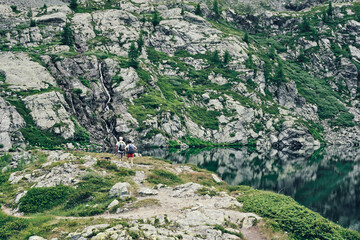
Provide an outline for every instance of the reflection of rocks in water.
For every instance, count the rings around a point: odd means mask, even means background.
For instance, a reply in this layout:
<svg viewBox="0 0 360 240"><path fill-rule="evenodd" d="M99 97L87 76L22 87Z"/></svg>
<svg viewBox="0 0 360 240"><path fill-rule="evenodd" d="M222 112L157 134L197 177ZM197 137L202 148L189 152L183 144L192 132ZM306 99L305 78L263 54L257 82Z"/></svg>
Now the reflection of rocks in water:
<svg viewBox="0 0 360 240"><path fill-rule="evenodd" d="M183 151L171 152L165 149L152 149L142 152L143 155L150 155L167 159L177 163L191 163L215 172L231 185L249 185L255 188L270 190L290 196L302 204L318 212L324 216L342 225L360 231L360 221L360 168L360 148L352 148L345 146L331 146L324 149L302 148L298 151L285 146L282 150L272 149L264 153L248 152L246 148L240 149L198 149L190 148Z"/></svg>

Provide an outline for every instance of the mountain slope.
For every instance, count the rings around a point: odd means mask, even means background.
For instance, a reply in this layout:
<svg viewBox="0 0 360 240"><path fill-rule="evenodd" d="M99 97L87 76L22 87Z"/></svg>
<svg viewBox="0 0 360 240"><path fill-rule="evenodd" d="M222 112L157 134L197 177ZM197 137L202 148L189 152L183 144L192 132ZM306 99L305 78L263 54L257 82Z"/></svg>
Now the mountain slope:
<svg viewBox="0 0 360 240"><path fill-rule="evenodd" d="M145 1L125 2L108 1L104 2L87 0L81 3L74 12L66 6L54 6L23 12L16 11L9 6L1 5L2 26L0 47L1 99L7 107L1 109L2 116L7 116L8 127L1 129L0 139L4 151L28 144L51 148L64 144L71 148L73 144L81 144L86 147L100 145L113 146L116 136L122 135L142 143L154 146L207 145L211 144L256 145L260 148L276 147L289 152L326 143L335 144L358 144L360 139L359 122L359 60L360 6L358 2L320 5L302 12L270 12L247 14L228 8L223 1L215 11L212 3L200 4L200 12L196 10L196 3L149 3ZM24 124L14 124L11 115L16 110L22 116Z"/></svg>

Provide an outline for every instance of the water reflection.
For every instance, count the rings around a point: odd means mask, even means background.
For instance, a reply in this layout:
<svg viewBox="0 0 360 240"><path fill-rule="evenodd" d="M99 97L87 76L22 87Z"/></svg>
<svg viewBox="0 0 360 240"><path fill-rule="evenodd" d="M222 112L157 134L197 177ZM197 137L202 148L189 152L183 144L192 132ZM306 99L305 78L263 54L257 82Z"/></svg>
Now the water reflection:
<svg viewBox="0 0 360 240"><path fill-rule="evenodd" d="M360 149L347 147L331 146L324 149L314 150L314 149L296 153L281 152L274 149L264 153L254 152L248 152L247 148L239 149L191 149L173 152L163 149L150 149L141 151L143 155L149 155L170 160L177 163L191 163L215 172L231 185L248 185L258 189L269 190L285 194L292 197L297 201L337 223L360 232Z"/></svg>

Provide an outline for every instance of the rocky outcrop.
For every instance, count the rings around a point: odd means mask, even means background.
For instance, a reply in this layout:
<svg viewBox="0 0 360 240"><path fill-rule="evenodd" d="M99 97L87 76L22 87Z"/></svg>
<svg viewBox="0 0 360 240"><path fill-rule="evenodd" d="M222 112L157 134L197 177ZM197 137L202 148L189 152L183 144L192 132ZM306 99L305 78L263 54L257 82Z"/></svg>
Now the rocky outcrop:
<svg viewBox="0 0 360 240"><path fill-rule="evenodd" d="M359 33L359 24L350 4L334 4L334 18L343 19L344 23L335 27L315 16L317 24L313 28L318 39L313 39L302 32L303 19L293 12L260 11L261 3L256 1L251 4L260 8L246 15L234 10L223 3L220 16L215 16L211 7L201 4L202 16L194 14L195 8L187 3L173 4L162 2L155 6L150 2L124 2L110 6L98 0L99 11L74 13L66 6L48 6L47 11L33 8L34 17L15 13L8 7L1 7L2 17L6 23L2 28L5 36L1 40L6 49L22 50L17 53L6 51L0 55L1 78L11 92L6 93L24 102L38 129L52 132L70 141L74 138L76 123L87 130L92 142L108 147L113 146L119 134L140 144L151 146L166 146L170 143L191 144L189 138L195 138L196 142L210 142L220 144L254 144L265 149L274 144L282 148L300 149L319 144L314 138L333 143L344 137L343 142L356 144L359 135L357 127L340 126L342 134L337 137L337 127L331 122L344 112L349 111L353 125L359 124L360 114L357 110L359 52L356 43ZM69 22L74 43L71 47L59 44L66 20ZM128 56L132 42L138 50L138 67L130 66ZM321 3L321 1L288 2L296 10ZM145 19L156 10L162 18L159 25ZM283 2L270 2L267 9L284 10ZM322 114L329 100L336 109L329 114ZM325 129L316 134L310 129L317 124L325 125ZM290 117L292 124L283 128L278 125ZM320 92L321 97L316 97L318 85L327 85ZM26 27L31 19L37 22L38 26ZM217 17L223 18L224 23L214 22ZM284 78L278 82L277 77L282 71ZM245 29L250 35L250 39L245 39ZM235 7L236 3L229 0L228 4ZM304 12L306 16L318 13ZM229 58L223 63L226 53ZM356 131L354 135L345 133ZM264 34L270 39L263 38Z"/></svg>
<svg viewBox="0 0 360 240"><path fill-rule="evenodd" d="M0 57L0 69L5 76L5 83L9 84L9 88L17 91L22 90L38 90L48 88L50 84L50 86L56 86L55 80L46 69L38 63L31 60L27 54L21 53L1 52ZM19 66L21 66L21 70L19 72Z"/></svg>
<svg viewBox="0 0 360 240"><path fill-rule="evenodd" d="M70 118L70 116L67 110L69 107L65 101L63 95L58 92L49 92L47 93L32 95L27 97L23 99L24 103L26 104L27 108L31 110L31 115L35 122L35 123L40 129L52 131L62 136L66 139L74 137L75 128L75 124Z"/></svg>
<svg viewBox="0 0 360 240"><path fill-rule="evenodd" d="M23 141L22 134L18 130L26 125L23 119L13 106L12 106L0 96L0 142L1 146L0 151L7 151L15 145L17 145Z"/></svg>

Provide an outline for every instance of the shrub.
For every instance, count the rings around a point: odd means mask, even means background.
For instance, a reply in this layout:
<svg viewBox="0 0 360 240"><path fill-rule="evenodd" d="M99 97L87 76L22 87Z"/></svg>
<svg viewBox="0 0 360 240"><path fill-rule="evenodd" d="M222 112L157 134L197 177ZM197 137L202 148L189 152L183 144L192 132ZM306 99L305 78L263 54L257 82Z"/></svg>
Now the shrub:
<svg viewBox="0 0 360 240"><path fill-rule="evenodd" d="M35 27L36 25L36 21L32 19L30 21L30 27Z"/></svg>
<svg viewBox="0 0 360 240"><path fill-rule="evenodd" d="M70 0L69 8L76 12L78 7L78 3L77 0Z"/></svg>
<svg viewBox="0 0 360 240"><path fill-rule="evenodd" d="M243 40L244 42L249 43L249 36L247 31L246 30L243 38Z"/></svg>
<svg viewBox="0 0 360 240"><path fill-rule="evenodd" d="M303 16L301 25L300 26L300 31L304 33L309 32L312 30L312 27L311 27L309 19L305 16Z"/></svg>
<svg viewBox="0 0 360 240"><path fill-rule="evenodd" d="M74 190L70 187L61 185L54 187L50 187L34 188L30 189L25 196L21 198L20 203L19 210L23 212L28 213L42 212L57 206L61 204L68 199L68 197L72 194Z"/></svg>
<svg viewBox="0 0 360 240"><path fill-rule="evenodd" d="M214 0L213 3L213 10L215 14L215 16L217 19L220 15L219 5L217 0Z"/></svg>
<svg viewBox="0 0 360 240"><path fill-rule="evenodd" d="M196 6L195 13L197 15L201 15L201 13L202 15L201 10L199 2Z"/></svg>
<svg viewBox="0 0 360 240"><path fill-rule="evenodd" d="M158 12L156 11L155 11L152 18L152 21L151 21L154 27L155 27L160 24L161 19Z"/></svg>
<svg viewBox="0 0 360 240"><path fill-rule="evenodd" d="M129 66L135 68L139 67L138 66L138 62L137 60L138 56L138 52L136 48L134 43L132 43L130 47L128 52L129 62Z"/></svg>
<svg viewBox="0 0 360 240"><path fill-rule="evenodd" d="M73 35L72 31L70 27L70 24L67 22L63 28L62 39L62 43L63 45L67 45L71 47L72 47L74 42Z"/></svg>
<svg viewBox="0 0 360 240"><path fill-rule="evenodd" d="M73 88L73 93L77 95L79 95L83 93L82 89L76 88L74 90Z"/></svg>
<svg viewBox="0 0 360 240"><path fill-rule="evenodd" d="M227 49L224 54L224 61L223 59L224 64L228 64L231 59L231 57Z"/></svg>
<svg viewBox="0 0 360 240"><path fill-rule="evenodd" d="M160 184L172 185L179 184L183 183L183 180L175 174L165 170L153 170L149 177L147 179L148 182L156 184Z"/></svg>
<svg viewBox="0 0 360 240"><path fill-rule="evenodd" d="M140 54L144 45L143 32L141 31L139 35L139 37L137 41L138 51L139 55Z"/></svg>
<svg viewBox="0 0 360 240"><path fill-rule="evenodd" d="M12 159L12 155L11 154L7 154L5 153L4 155L0 157L0 168L4 167L10 163Z"/></svg>
<svg viewBox="0 0 360 240"><path fill-rule="evenodd" d="M17 6L13 5L10 6L13 12L16 13L20 13L20 12L17 8Z"/></svg>

